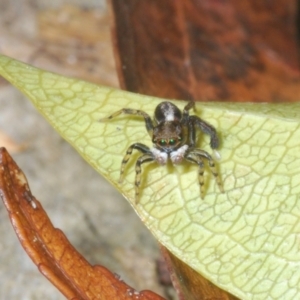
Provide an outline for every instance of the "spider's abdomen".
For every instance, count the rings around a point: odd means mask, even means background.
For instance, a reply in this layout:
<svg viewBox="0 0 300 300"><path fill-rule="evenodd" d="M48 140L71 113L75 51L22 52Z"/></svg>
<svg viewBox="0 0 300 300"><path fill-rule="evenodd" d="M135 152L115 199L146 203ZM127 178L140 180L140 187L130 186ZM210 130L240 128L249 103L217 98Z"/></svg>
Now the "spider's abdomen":
<svg viewBox="0 0 300 300"><path fill-rule="evenodd" d="M169 102L162 102L156 107L154 115L156 122L159 124L166 121L172 122L170 121L180 121L182 116L181 112L178 107L173 104Z"/></svg>

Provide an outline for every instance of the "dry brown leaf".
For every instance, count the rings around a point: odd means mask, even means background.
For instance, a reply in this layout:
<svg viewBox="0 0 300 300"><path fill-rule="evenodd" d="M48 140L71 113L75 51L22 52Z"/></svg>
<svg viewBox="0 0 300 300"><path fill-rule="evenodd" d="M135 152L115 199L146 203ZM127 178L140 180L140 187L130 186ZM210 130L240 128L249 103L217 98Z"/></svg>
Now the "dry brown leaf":
<svg viewBox="0 0 300 300"><path fill-rule="evenodd" d="M8 153L5 148L0 148L0 195L4 203L9 214L10 219L18 237L24 249L33 261L38 267L39 271L46 277L69 299L90 299L125 300L129 299L144 300L163 300L163 298L150 291L137 292L104 267L99 265L93 266L89 264L81 254L77 252L60 229L54 228L46 213L39 202L31 193L25 175L16 164Z"/></svg>
<svg viewBox="0 0 300 300"><path fill-rule="evenodd" d="M247 1L231 0L227 1L195 0L180 1L168 0L139 1L133 0L123 1L111 0L115 24L114 32L119 74L122 86L130 91L164 98L206 100L256 101L261 102L297 101L300 90L300 75L298 58L297 21L297 2L293 0L263 1L259 0Z"/></svg>
<svg viewBox="0 0 300 300"><path fill-rule="evenodd" d="M219 299L217 300L238 300L238 298L223 290L219 288L213 284L193 270L177 258L165 247L161 246L161 250L169 269L174 286L181 300L187 299L194 300L202 299L211 300Z"/></svg>

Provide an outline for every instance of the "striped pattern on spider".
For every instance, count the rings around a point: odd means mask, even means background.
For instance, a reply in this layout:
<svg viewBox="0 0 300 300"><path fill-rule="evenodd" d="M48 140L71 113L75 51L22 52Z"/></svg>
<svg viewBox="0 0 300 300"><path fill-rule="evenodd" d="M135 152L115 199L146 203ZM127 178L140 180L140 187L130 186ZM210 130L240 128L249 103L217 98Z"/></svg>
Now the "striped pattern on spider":
<svg viewBox="0 0 300 300"><path fill-rule="evenodd" d="M189 110L195 106L195 102L190 100L181 113L179 108L170 102L165 101L159 104L155 109L153 121L145 111L128 108L124 108L114 113L106 118L101 119L100 121L105 121L116 117L122 113L130 115L135 115L142 116L145 121L146 129L153 143L153 149L141 143L134 143L128 148L122 161L119 182L122 182L125 167L134 149L139 151L143 154L137 159L135 167L136 174L135 185L135 196L136 204L139 200L141 176L141 166L143 163L155 161L161 165L165 165L169 158L173 164L179 164L184 160L194 163L198 165L198 178L200 186L200 190L201 198L204 199L204 163L203 159L207 160L209 166L222 193L224 192L222 184L220 179L213 159L209 153L201 149L195 148L196 138L196 129L198 128L204 133L210 135L210 145L212 149L217 149L219 145L219 140L215 128L200 118L194 115L189 115Z"/></svg>

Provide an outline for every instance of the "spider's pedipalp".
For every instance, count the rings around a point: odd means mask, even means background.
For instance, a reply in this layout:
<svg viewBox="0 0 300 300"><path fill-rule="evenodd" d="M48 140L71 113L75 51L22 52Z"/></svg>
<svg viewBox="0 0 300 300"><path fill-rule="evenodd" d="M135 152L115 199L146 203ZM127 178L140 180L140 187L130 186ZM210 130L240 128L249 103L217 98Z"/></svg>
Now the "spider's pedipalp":
<svg viewBox="0 0 300 300"><path fill-rule="evenodd" d="M167 153L164 152L156 148L152 148L151 151L155 160L161 165L165 165L168 159L168 157Z"/></svg>
<svg viewBox="0 0 300 300"><path fill-rule="evenodd" d="M177 150L170 153L170 156L171 160L174 164L178 164L181 163L183 158L184 158L185 154L188 149L188 145L184 145L182 146L178 149Z"/></svg>

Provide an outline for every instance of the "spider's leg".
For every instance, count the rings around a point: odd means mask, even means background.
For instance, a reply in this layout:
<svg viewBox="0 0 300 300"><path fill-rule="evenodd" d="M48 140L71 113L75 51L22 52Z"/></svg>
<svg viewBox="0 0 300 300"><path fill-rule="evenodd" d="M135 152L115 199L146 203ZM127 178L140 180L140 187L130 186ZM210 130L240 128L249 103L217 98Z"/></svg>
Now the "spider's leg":
<svg viewBox="0 0 300 300"><path fill-rule="evenodd" d="M200 156L196 155L192 153L188 153L185 155L185 159L193 163L198 164L199 168L198 173L198 179L200 187L200 191L201 199L204 199L204 164Z"/></svg>
<svg viewBox="0 0 300 300"><path fill-rule="evenodd" d="M119 183L122 183L123 179L124 171L126 165L131 155L133 150L136 149L145 154L147 154L151 153L150 149L146 145L139 143L134 143L128 148L124 157L122 161L120 175Z"/></svg>
<svg viewBox="0 0 300 300"><path fill-rule="evenodd" d="M193 122L189 122L188 125L188 141L189 147L194 147L196 142L196 133L195 126Z"/></svg>
<svg viewBox="0 0 300 300"><path fill-rule="evenodd" d="M150 162L155 160L155 159L152 153L147 153L138 158L135 169L136 169L135 189L135 198L136 204L138 203L139 199L139 188L141 180L141 165L146 162Z"/></svg>
<svg viewBox="0 0 300 300"><path fill-rule="evenodd" d="M207 159L212 173L213 174L218 185L219 189L223 194L224 192L224 191L222 183L220 178L214 161L210 154L203 150L199 149L193 149L190 153L194 155L194 156L203 157Z"/></svg>
<svg viewBox="0 0 300 300"><path fill-rule="evenodd" d="M187 105L184 107L181 121L183 140L181 144L183 144L182 145L186 143L188 135L189 135L189 111L190 109L195 107L195 102L193 101L189 101Z"/></svg>
<svg viewBox="0 0 300 300"><path fill-rule="evenodd" d="M219 145L219 139L217 135L216 129L211 125L206 122L200 118L194 115L189 117L190 122L192 127L196 126L200 128L204 133L209 135L211 139L210 141L210 145L212 149L217 149Z"/></svg>
<svg viewBox="0 0 300 300"><path fill-rule="evenodd" d="M123 113L125 114L132 115L136 115L144 117L146 128L148 133L152 140L153 134L153 123L149 115L143 111L141 110L132 109L128 108L124 108L120 110L107 117L101 119L98 121L106 121L116 117Z"/></svg>
<svg viewBox="0 0 300 300"><path fill-rule="evenodd" d="M184 107L183 112L183 116L188 115L189 115L189 111L191 108L195 108L195 103L192 99L191 101L189 101L187 105Z"/></svg>

